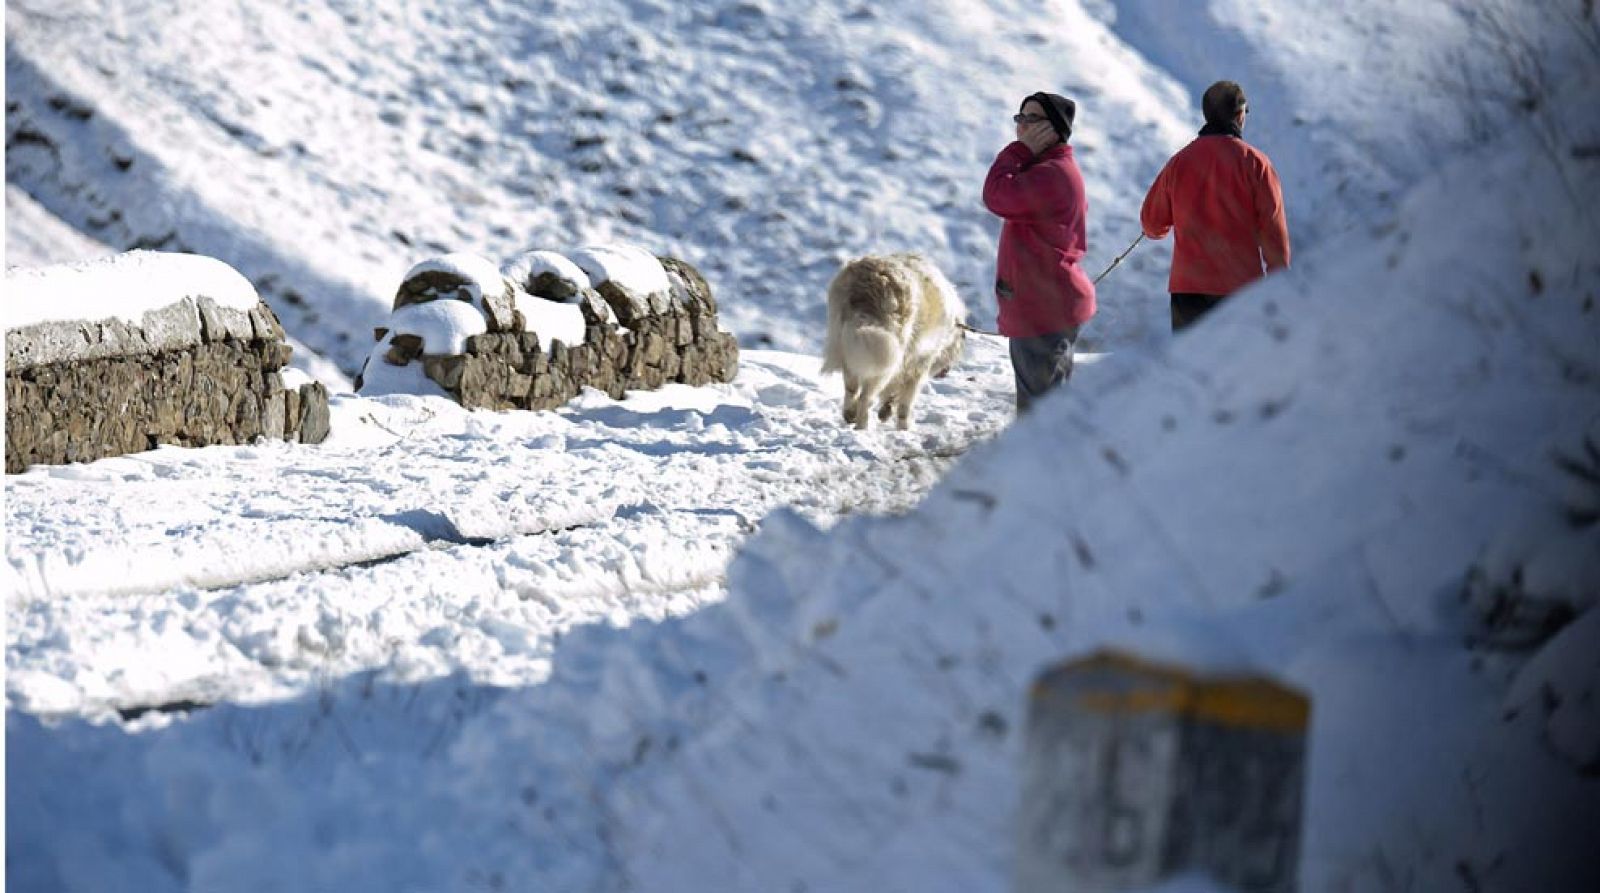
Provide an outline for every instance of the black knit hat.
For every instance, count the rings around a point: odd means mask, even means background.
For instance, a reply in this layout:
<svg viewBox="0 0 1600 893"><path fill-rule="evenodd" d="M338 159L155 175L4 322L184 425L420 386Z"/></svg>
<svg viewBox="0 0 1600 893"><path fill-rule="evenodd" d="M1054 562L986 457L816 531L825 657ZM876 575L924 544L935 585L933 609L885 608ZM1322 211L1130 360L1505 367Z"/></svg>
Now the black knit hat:
<svg viewBox="0 0 1600 893"><path fill-rule="evenodd" d="M1041 92L1037 92L1023 99L1023 107L1029 101L1038 102L1043 108L1054 129L1063 141L1067 140L1071 135L1076 109L1074 101L1056 94Z"/></svg>

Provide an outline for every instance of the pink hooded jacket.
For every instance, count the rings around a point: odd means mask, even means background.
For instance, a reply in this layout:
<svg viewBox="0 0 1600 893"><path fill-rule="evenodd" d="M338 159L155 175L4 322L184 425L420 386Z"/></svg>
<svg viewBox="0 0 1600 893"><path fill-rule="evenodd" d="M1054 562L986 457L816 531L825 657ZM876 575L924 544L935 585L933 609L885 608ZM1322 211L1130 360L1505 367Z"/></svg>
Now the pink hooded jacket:
<svg viewBox="0 0 1600 893"><path fill-rule="evenodd" d="M1058 333L1085 323L1096 313L1095 286L1078 265L1086 251L1087 203L1082 178L1070 145L1061 142L1036 156L1019 140L1003 149L993 163L984 184L983 198L986 208L1004 220L999 241L996 292L999 305L999 333L1008 337L1030 337Z"/></svg>

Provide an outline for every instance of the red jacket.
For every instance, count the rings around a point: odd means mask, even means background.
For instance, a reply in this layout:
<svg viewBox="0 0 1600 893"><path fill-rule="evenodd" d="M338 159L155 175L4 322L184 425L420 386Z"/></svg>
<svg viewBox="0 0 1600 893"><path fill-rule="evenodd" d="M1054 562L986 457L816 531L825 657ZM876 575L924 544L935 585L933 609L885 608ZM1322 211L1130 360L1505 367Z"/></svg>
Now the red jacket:
<svg viewBox="0 0 1600 893"><path fill-rule="evenodd" d="M1171 158L1151 187L1141 208L1141 224L1146 237L1159 240L1176 227L1175 246L1168 291L1225 296L1263 276L1263 259L1268 272L1289 267L1290 248L1280 184L1267 155L1232 135L1208 135L1197 138Z"/></svg>
<svg viewBox="0 0 1600 893"><path fill-rule="evenodd" d="M1087 203L1082 178L1069 145L1057 144L1036 157L1020 140L1003 149L992 164L983 188L984 206L1004 220L999 240L996 291L999 306L998 325L1000 333L1008 337L1030 337L1059 333L1087 322L1096 312L1095 287L1078 265L1086 251Z"/></svg>

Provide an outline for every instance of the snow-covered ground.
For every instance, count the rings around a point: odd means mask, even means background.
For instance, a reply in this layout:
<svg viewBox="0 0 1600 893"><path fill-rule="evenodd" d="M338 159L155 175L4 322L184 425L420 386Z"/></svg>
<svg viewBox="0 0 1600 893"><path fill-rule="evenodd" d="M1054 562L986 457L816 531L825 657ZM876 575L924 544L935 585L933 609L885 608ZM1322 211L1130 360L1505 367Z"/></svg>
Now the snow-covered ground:
<svg viewBox="0 0 1600 893"><path fill-rule="evenodd" d="M787 506L825 525L848 513L904 511L971 445L994 434L1010 398L1008 365L996 339L977 340L963 370L933 384L919 407L917 430L862 437L838 423L840 381L819 381L818 359L748 350L736 383L698 388L675 385L615 402L593 392L559 412L469 412L440 397L334 398L330 439L313 450L282 443L206 451L170 448L82 465L39 467L8 479L6 580L11 602L9 680L13 708L50 715L136 709L178 701L260 700L293 694L320 679L378 667L408 681L462 670L484 682L507 685L542 682L553 638L572 625L678 614L722 598L730 552L776 507Z"/></svg>
<svg viewBox="0 0 1600 893"><path fill-rule="evenodd" d="M434 398L337 396L329 443L172 450L28 472L6 480L7 884L18 890L628 889L1001 890L1010 884L1025 689L1042 665L1108 643L1205 668L1250 667L1298 685L1314 699L1301 890L1579 890L1600 884L1588 839L1600 816L1600 524L1600 215L1600 27L1586 4L1085 0L899 3L653 2L209 4L7 0L7 263L33 263L140 245L199 250L246 273L334 385L364 357L402 274L420 259L460 249L492 258L622 237L702 268L747 352L731 385L580 401L556 413L468 413ZM838 425L838 381L817 378L823 284L845 255L910 248L928 252L984 312L995 229L975 195L1019 96L1046 87L1080 98L1077 142L1091 194L1091 267L1103 266L1132 239L1142 189L1197 125L1193 96L1216 76L1237 76L1253 98L1249 133L1285 174L1297 264L1174 342L1162 335L1166 246L1143 246L1106 282L1095 333L1112 355L1080 367L1067 394L1013 425L1004 346L976 336L967 362L930 389L914 431L858 433ZM1575 617L1538 646L1489 645L1464 591L1483 577L1568 604Z"/></svg>

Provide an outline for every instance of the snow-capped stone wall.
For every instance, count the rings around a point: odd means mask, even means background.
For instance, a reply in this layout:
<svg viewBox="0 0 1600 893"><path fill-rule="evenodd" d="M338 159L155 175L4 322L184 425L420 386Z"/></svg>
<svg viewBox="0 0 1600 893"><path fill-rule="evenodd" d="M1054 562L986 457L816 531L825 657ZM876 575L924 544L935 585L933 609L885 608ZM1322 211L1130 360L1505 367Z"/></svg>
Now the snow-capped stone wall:
<svg viewBox="0 0 1600 893"><path fill-rule="evenodd" d="M693 266L672 257L658 258L632 245L584 247L569 258L551 251L526 252L497 270L487 259L456 253L420 263L404 277L388 325L376 329L378 341L356 386L364 394L441 390L468 408L547 409L560 406L589 386L619 398L629 389L655 389L672 382L699 385L732 380L739 356L735 337L718 329L716 304L708 284Z"/></svg>
<svg viewBox="0 0 1600 893"><path fill-rule="evenodd" d="M280 374L293 353L274 314L239 273L214 258L138 251L84 264L6 271L6 472L18 472L30 465L86 461L150 449L161 444L188 446L248 443L261 436L315 443L328 434L328 393L315 381L290 389Z"/></svg>

